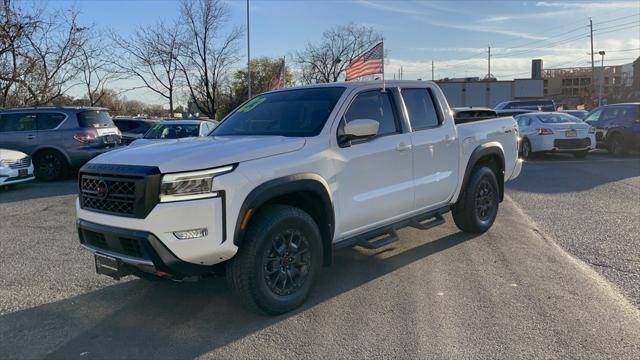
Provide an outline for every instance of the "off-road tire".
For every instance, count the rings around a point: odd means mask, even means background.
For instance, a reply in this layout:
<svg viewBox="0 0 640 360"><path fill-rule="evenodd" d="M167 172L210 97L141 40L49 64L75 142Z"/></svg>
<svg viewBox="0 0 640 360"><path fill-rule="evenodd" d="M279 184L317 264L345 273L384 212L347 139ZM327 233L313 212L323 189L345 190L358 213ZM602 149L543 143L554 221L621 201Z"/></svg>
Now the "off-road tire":
<svg viewBox="0 0 640 360"><path fill-rule="evenodd" d="M243 241L236 255L227 263L226 274L229 286L241 301L250 308L264 313L273 315L288 312L298 307L305 301L322 266L322 242L320 232L316 223L310 215L296 207L281 205L270 205L259 211L251 220ZM287 237L289 233L297 234L305 240L299 240L298 248L303 249L302 242L306 241L304 254L283 256L276 260L272 260L274 252L280 248L277 244ZM297 255L301 261L303 256L309 266L301 265L302 270L296 270L300 280L297 284L291 277L294 289L287 293L284 289L279 295L278 292L280 275L276 274L275 286L270 274L274 274L274 270L287 276L294 271L286 270L287 264L291 267L298 266ZM281 252L293 253L293 248L289 245Z"/></svg>
<svg viewBox="0 0 640 360"><path fill-rule="evenodd" d="M486 232L493 224L497 215L499 204L499 189L495 173L489 168L485 166L479 166L474 169L460 198L453 208L452 213L455 224L461 230L468 233L478 234ZM484 213L480 208L485 209Z"/></svg>

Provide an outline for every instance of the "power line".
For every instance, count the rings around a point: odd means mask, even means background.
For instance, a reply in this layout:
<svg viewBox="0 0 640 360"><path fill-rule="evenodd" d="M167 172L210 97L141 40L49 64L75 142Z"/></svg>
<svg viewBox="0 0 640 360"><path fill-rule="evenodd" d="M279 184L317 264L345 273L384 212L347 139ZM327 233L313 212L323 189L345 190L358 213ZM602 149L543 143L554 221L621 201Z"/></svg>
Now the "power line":
<svg viewBox="0 0 640 360"><path fill-rule="evenodd" d="M610 26L602 28L594 29L594 31L605 30L609 29L623 26L633 24L640 24L640 20L633 20L635 21L619 24Z"/></svg>
<svg viewBox="0 0 640 360"><path fill-rule="evenodd" d="M608 20L596 23L594 24L598 25L612 22L625 19L628 18L638 16L640 16L640 14L634 14L630 15L624 16L616 18L615 18Z"/></svg>
<svg viewBox="0 0 640 360"><path fill-rule="evenodd" d="M601 32L597 35L600 35L608 33L615 32L628 29L634 28L638 28L637 24L632 26L626 27L618 29L610 30L602 32Z"/></svg>

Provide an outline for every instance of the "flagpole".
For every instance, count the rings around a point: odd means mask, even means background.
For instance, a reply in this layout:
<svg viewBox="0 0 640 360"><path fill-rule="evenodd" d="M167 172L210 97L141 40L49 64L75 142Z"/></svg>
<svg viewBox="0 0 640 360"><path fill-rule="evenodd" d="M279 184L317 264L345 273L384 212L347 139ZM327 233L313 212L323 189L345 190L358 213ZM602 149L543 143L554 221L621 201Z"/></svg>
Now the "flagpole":
<svg viewBox="0 0 640 360"><path fill-rule="evenodd" d="M384 45L384 38L382 41L382 55L383 59L382 64L382 74L383 84L383 88L382 92L384 92L386 91L385 74L384 68L385 64Z"/></svg>

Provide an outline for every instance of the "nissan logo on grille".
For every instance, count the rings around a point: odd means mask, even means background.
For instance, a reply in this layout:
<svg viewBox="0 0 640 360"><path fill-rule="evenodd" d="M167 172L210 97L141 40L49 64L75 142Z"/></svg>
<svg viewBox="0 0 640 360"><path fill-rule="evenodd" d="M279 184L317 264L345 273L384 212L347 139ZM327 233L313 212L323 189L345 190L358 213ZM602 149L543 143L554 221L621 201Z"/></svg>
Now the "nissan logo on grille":
<svg viewBox="0 0 640 360"><path fill-rule="evenodd" d="M96 193L97 197L102 198L102 199L107 197L109 193L109 188L106 182L101 180L100 180L97 185L96 188Z"/></svg>

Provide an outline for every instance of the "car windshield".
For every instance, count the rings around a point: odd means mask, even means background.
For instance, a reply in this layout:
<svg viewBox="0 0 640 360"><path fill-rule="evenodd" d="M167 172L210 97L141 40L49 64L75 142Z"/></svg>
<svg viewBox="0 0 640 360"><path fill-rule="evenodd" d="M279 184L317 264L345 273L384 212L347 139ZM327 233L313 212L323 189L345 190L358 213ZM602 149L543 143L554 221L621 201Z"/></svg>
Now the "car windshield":
<svg viewBox="0 0 640 360"><path fill-rule="evenodd" d="M188 137L194 137L199 136L199 124L157 124L150 129L144 136L145 139L174 139Z"/></svg>
<svg viewBox="0 0 640 360"><path fill-rule="evenodd" d="M323 87L282 91L257 96L239 107L219 124L211 134L213 136L251 135L273 135L295 137L305 137L318 135L326 122L335 105L345 89L344 87Z"/></svg>
<svg viewBox="0 0 640 360"><path fill-rule="evenodd" d="M573 116L565 114L540 114L536 115L541 122L546 123L562 123L577 122L581 122L581 120Z"/></svg>

